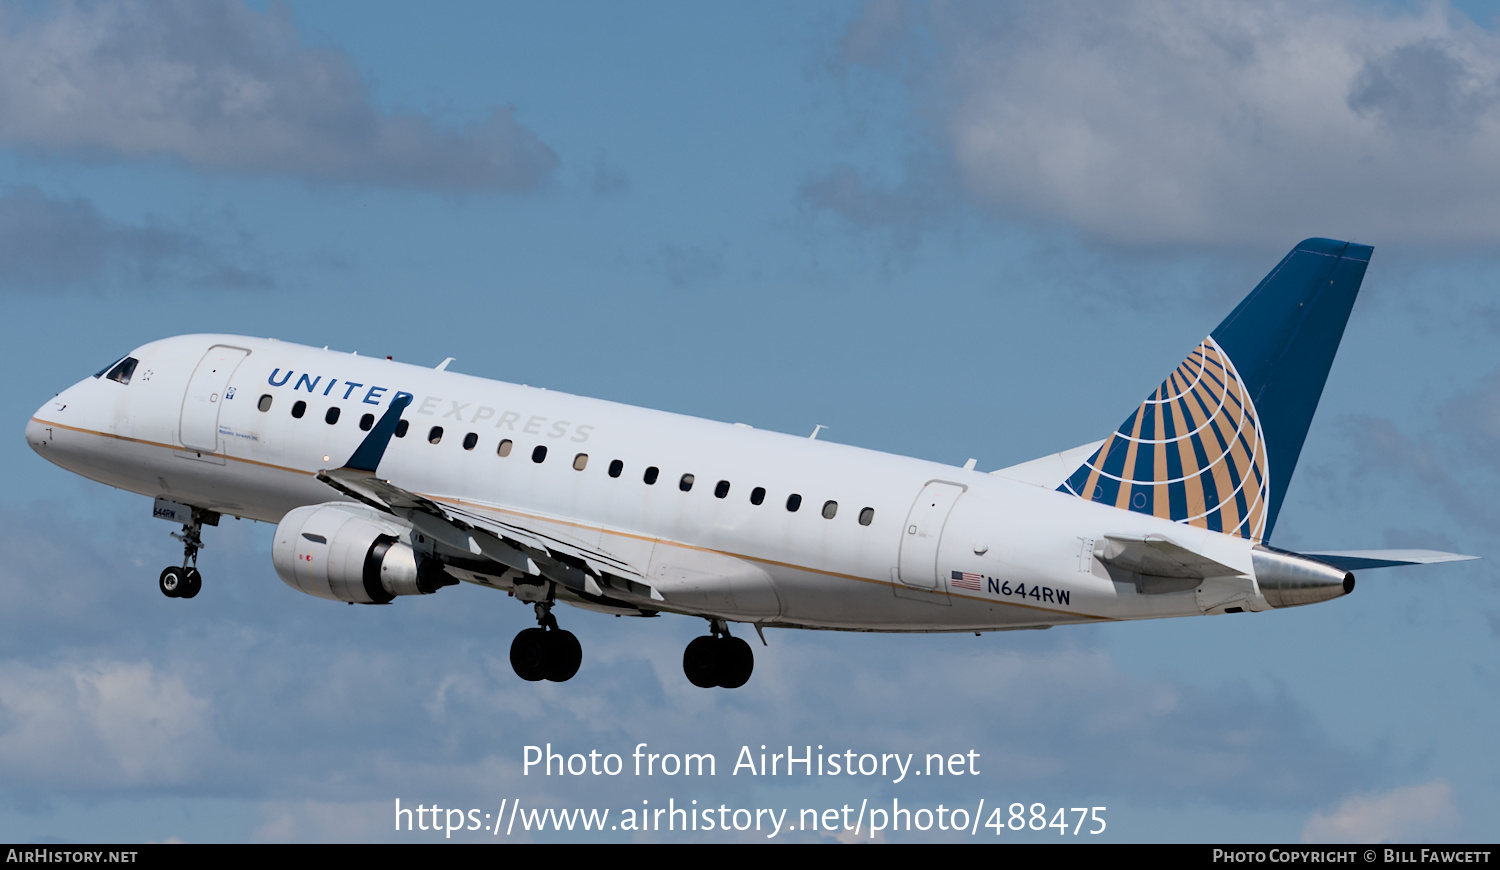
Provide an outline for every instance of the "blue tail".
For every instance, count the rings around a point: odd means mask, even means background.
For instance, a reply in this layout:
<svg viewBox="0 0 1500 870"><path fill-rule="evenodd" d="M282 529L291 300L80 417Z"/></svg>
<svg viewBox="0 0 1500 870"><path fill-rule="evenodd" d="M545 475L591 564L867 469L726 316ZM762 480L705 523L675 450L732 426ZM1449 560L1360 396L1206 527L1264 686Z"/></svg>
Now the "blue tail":
<svg viewBox="0 0 1500 870"><path fill-rule="evenodd" d="M1309 239L1299 243L1058 490L1119 507L1258 541L1269 539L1373 248L1328 239Z"/></svg>

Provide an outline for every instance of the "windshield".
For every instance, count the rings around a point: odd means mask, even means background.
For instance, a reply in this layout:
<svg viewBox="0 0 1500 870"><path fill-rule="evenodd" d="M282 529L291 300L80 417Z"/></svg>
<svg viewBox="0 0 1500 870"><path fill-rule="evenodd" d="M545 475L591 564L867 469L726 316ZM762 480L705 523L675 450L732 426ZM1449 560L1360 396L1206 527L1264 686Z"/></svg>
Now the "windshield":
<svg viewBox="0 0 1500 870"><path fill-rule="evenodd" d="M116 381L124 385L128 385L138 363L136 359L131 357L127 357L121 361L108 372L107 379Z"/></svg>
<svg viewBox="0 0 1500 870"><path fill-rule="evenodd" d="M127 358L128 358L128 355L117 359L99 370L93 377L97 379L105 375L105 373L109 371Z"/></svg>

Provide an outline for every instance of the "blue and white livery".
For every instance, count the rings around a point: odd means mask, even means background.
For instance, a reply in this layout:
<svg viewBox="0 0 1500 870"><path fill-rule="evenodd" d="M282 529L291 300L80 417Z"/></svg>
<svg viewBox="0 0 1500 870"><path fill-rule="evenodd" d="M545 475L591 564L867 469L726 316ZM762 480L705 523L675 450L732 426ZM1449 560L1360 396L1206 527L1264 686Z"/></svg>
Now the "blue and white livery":
<svg viewBox="0 0 1500 870"><path fill-rule="evenodd" d="M73 472L154 498L153 515L182 525L183 563L162 570L158 587L169 597L192 598L203 585L196 563L203 529L227 514L276 524L272 561L283 582L300 592L339 602L378 604L467 584L503 590L534 608L538 623L512 642L511 661L523 679L566 681L581 667L581 643L557 624L557 602L623 615L680 614L705 618L709 631L684 651L684 672L698 686L738 687L752 675L752 647L729 626L796 628L892 632L986 632L1091 622L1260 611L1324 601L1353 591L1353 569L1469 558L1430 551L1287 552L1270 546L1272 531L1372 248L1312 238L1300 244L1104 441L989 473L467 376L379 359L236 335L185 335L147 344L45 403L27 423L26 439L41 456Z"/></svg>

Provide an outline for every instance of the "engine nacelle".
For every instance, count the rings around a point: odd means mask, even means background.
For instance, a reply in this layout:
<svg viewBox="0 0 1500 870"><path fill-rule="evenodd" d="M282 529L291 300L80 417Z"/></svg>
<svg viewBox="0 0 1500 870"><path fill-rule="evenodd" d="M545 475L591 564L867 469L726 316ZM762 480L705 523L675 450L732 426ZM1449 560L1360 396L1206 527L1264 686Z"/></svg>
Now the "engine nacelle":
<svg viewBox="0 0 1500 870"><path fill-rule="evenodd" d="M1258 546L1252 550L1252 561L1256 580L1262 595L1272 607L1281 608L1310 604L1330 600L1352 592L1355 584L1354 575L1346 570L1303 556Z"/></svg>
<svg viewBox="0 0 1500 870"><path fill-rule="evenodd" d="M436 562L428 561L419 567L414 550L398 538L404 529L380 513L360 506L335 503L297 508L287 513L277 527L273 547L273 565L284 583L299 591L325 599L370 604L385 604L402 595L429 594L446 585L455 585Z"/></svg>

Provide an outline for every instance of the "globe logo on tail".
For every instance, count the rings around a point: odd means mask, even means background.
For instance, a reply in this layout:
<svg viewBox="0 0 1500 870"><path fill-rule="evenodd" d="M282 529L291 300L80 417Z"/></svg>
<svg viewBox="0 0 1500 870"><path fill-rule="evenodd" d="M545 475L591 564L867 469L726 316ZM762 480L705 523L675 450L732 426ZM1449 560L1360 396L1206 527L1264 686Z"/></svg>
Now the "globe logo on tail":
<svg viewBox="0 0 1500 870"><path fill-rule="evenodd" d="M1082 498L1260 542L1266 530L1270 480L1264 434L1253 402L1230 358L1212 337L1205 339L1107 440L1058 489Z"/></svg>

